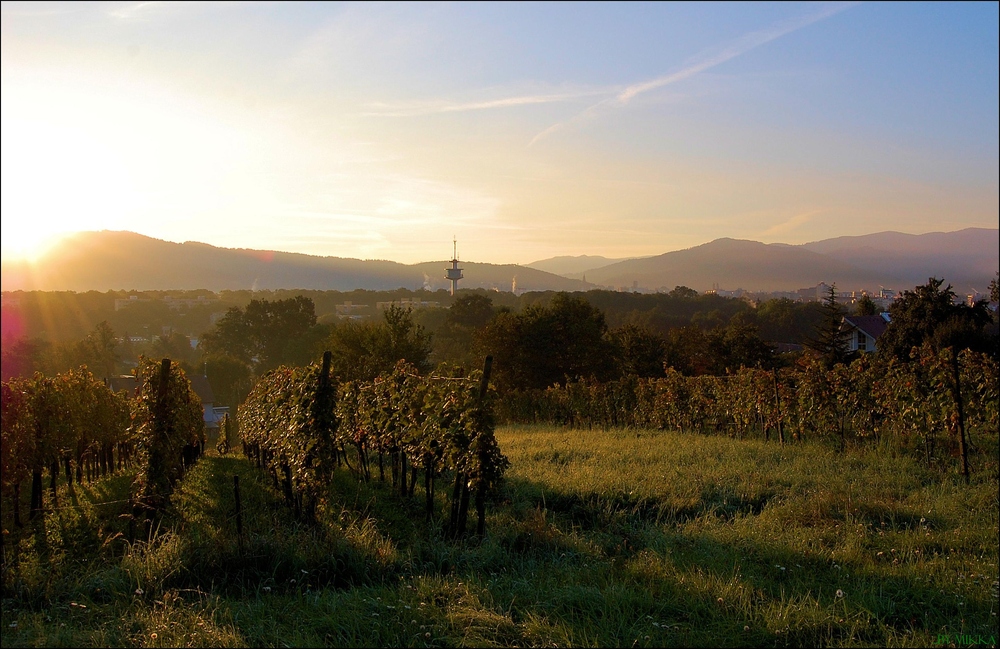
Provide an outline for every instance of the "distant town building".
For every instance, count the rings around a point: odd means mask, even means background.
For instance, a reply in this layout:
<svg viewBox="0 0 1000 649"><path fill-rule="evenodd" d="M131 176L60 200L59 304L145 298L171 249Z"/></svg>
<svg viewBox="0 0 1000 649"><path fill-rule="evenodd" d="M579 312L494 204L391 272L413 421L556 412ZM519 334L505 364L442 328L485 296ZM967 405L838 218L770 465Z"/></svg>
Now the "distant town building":
<svg viewBox="0 0 1000 649"><path fill-rule="evenodd" d="M114 300L115 312L119 311L123 308L142 302L151 302L151 298L141 298L137 295L131 295L126 298L117 298Z"/></svg>
<svg viewBox="0 0 1000 649"><path fill-rule="evenodd" d="M170 309L179 311L191 309L192 307L210 305L219 303L220 299L214 296L210 297L201 295L194 299L180 298L174 298L170 296L166 296L162 299Z"/></svg>
<svg viewBox="0 0 1000 649"><path fill-rule="evenodd" d="M806 302L823 301L829 292L830 286L824 282L820 282L817 286L800 289L797 292L800 301Z"/></svg>
<svg viewBox="0 0 1000 649"><path fill-rule="evenodd" d="M378 302L376 304L376 310L386 310L391 306L396 306L405 309L409 308L414 310L426 308L435 308L440 306L440 303L436 301L422 301L417 298L402 298L398 300Z"/></svg>
<svg viewBox="0 0 1000 649"><path fill-rule="evenodd" d="M717 295L721 297L739 298L743 297L746 292L741 288L733 290L725 290L717 288L713 288L705 293L707 295ZM668 290L663 292L669 292Z"/></svg>
<svg viewBox="0 0 1000 649"><path fill-rule="evenodd" d="M361 304L356 304L351 301L346 301L341 304L335 305L336 317L340 320L350 320L355 321L368 319L368 315L360 312L370 309L369 305Z"/></svg>
<svg viewBox="0 0 1000 649"><path fill-rule="evenodd" d="M194 299L188 298L177 298L170 296L163 297L161 301L168 306L171 310L180 311L186 311L193 307L216 304L221 300L213 294L211 297L202 295ZM144 297L137 295L130 295L126 298L116 298L114 302L116 312L124 308L140 303L146 303L154 301L152 298Z"/></svg>

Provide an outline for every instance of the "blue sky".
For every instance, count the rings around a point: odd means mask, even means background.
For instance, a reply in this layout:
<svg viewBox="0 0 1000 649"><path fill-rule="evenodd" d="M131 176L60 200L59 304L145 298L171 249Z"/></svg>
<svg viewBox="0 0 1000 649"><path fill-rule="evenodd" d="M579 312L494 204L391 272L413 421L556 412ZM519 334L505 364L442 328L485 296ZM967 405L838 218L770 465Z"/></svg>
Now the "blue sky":
<svg viewBox="0 0 1000 649"><path fill-rule="evenodd" d="M999 93L997 3L566 4L6 3L2 5L3 255L31 255L55 235L82 229L127 229L170 240L412 262L448 257L453 234L464 260L523 263L555 255L592 254L619 257L657 254L727 237L791 243L889 230L915 233L998 226Z"/></svg>

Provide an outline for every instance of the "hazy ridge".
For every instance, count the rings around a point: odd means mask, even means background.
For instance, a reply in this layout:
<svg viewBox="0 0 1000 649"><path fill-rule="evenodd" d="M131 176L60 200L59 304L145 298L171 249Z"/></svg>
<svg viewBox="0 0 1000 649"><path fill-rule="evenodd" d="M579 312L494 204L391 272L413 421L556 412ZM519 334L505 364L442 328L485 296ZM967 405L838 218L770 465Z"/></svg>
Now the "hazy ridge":
<svg viewBox="0 0 1000 649"><path fill-rule="evenodd" d="M71 290L76 291L197 289L224 290L257 289L369 290L420 289L434 290L451 286L444 278L448 261L439 261L408 265L392 261L313 256L299 253L223 248L195 242L173 243L129 232L102 231L80 233L61 242L36 263L2 262L2 290ZM462 288L496 288L510 291L515 277L519 288L527 290L584 290L589 287L582 282L521 266L461 262L466 278L459 283Z"/></svg>
<svg viewBox="0 0 1000 649"><path fill-rule="evenodd" d="M961 292L974 288L983 292L1000 265L1000 229L971 228L954 232L913 235L891 232L835 238L800 245L772 244L724 238L698 246L651 257L619 260L596 256L560 257L534 262L529 266L461 262L465 275L459 287L511 290L516 279L517 290L585 290L599 286L657 289L683 285L702 291L714 288L760 291L788 291L833 281L844 289L885 287L903 289L925 282L929 276L943 277ZM407 265L391 261L316 256L284 252L221 248L198 242L172 243L129 232L84 232L64 240L36 263L2 262L2 290L93 290L240 289L391 290L399 288L436 290L450 286L444 277L447 260ZM567 277L551 271L560 268ZM576 279L586 273L587 282Z"/></svg>
<svg viewBox="0 0 1000 649"><path fill-rule="evenodd" d="M575 279L580 279L582 274L597 268L624 261L630 258L607 258L602 256L588 255L581 255L577 256L559 256L532 262L525 266L547 272Z"/></svg>
<svg viewBox="0 0 1000 649"><path fill-rule="evenodd" d="M820 282L835 283L844 288L909 288L925 282L929 276L943 277L961 292L973 288L983 291L1000 266L1000 229L969 228L953 232L939 232L917 235L889 232L834 238L800 245L772 244L725 238L687 249L639 259L630 259L586 269L587 281L606 286L631 287L634 281L641 287L656 288L683 285L702 291L714 288L771 291L788 291L815 285ZM540 266L548 259L532 263Z"/></svg>

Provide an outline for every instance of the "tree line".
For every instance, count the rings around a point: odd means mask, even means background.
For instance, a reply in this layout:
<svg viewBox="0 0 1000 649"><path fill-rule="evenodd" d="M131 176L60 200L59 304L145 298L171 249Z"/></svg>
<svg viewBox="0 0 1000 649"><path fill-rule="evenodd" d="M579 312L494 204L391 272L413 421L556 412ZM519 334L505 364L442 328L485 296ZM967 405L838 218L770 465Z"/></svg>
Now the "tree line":
<svg viewBox="0 0 1000 649"><path fill-rule="evenodd" d="M831 364L848 361L839 330L846 311L831 293L825 303L795 303L789 300L768 300L752 306L744 300L699 294L682 286L666 294L648 295L592 291L584 294L536 293L519 296L481 291L461 292L448 308L409 311L394 305L367 321L320 322L312 298L299 294L280 300L252 299L244 306L232 306L201 338L196 351L183 336L160 338L156 356L175 358L186 371L206 374L218 405L238 406L263 374L281 365L304 366L330 349L338 381L370 380L391 370L399 359L406 360L422 374L443 363L474 369L487 354L496 358L495 381L502 394L517 389L543 388L581 379L607 381L633 375L643 378L663 377L668 368L687 376L724 375L744 367L767 369L790 366L796 354L776 354L775 341L793 339L812 347ZM962 348L988 349L990 315L982 303L970 307L955 304L954 291L937 280L907 293L891 307L893 323L879 342L880 354L889 349L901 360L927 336L948 337ZM106 377L122 370L124 359L111 326L102 322L67 356ZM17 357L19 343L4 342L4 375L24 364ZM858 306L861 313L873 313L874 305L863 300Z"/></svg>
<svg viewBox="0 0 1000 649"><path fill-rule="evenodd" d="M414 311L412 322L429 335L429 363L475 364L471 347L471 329L482 326L480 303L488 304L486 320L500 310L517 312L553 301L555 292L538 292L519 295L481 290L462 290L454 300L447 292L401 291L330 291L222 291L210 302L171 309L166 298L171 297L176 307L181 301L213 297L205 291L144 292L117 311L114 300L129 297L128 292L16 292L17 304L4 306L3 380L16 376L29 377L37 370L50 376L85 364L100 378L131 372L140 355L178 360L190 374L195 369L205 372L205 363L219 361L217 352L207 355L201 339L220 335L220 319L226 320L227 336L253 333L235 320L263 315L261 306L312 301L315 319L303 329L291 328L280 335L294 335L297 343L287 350L272 346L267 354L281 353L281 363L264 361L263 372L282 363L303 364L319 356L332 331L345 326L335 315L336 306L345 299L363 307L370 321L382 321L373 304L411 296L443 305ZM603 313L611 330L631 324L665 338L674 335L674 346L686 346L694 336L729 324L733 319L757 327L763 341L800 342L818 318L817 306L785 300L766 300L754 308L746 301L698 293L682 286L666 294L640 294L592 291L580 295ZM228 361L214 369L231 375L239 369ZM241 342L226 350L225 356L234 355L248 344ZM267 319L281 319L282 313L263 313ZM689 328L685 336L670 333L678 328ZM244 314L239 318L228 317L233 308ZM460 304L474 297L480 304ZM237 402L221 401L233 407Z"/></svg>

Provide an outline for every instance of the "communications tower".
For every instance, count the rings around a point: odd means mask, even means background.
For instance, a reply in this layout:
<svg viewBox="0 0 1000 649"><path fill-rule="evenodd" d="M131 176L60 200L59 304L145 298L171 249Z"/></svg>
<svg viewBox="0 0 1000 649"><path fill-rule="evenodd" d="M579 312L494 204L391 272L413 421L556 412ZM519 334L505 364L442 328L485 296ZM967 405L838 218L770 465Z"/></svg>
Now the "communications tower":
<svg viewBox="0 0 1000 649"><path fill-rule="evenodd" d="M457 284L460 279L463 279L462 269L458 266L459 261L457 255L457 239L453 239L453 257L451 261L452 267L446 269L447 274L445 278L451 281L451 295L454 296L457 288Z"/></svg>

